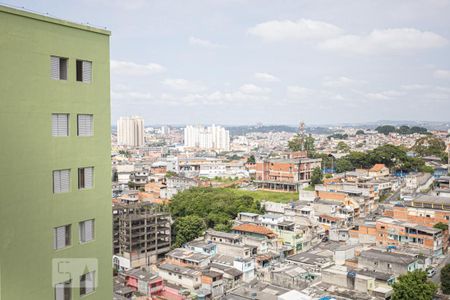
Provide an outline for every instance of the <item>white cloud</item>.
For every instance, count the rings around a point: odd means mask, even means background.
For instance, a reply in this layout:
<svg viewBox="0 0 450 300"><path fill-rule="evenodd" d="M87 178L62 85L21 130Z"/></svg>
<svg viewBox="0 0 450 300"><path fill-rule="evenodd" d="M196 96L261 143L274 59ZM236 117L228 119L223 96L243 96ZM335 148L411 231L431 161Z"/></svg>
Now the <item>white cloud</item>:
<svg viewBox="0 0 450 300"><path fill-rule="evenodd" d="M421 90L429 88L429 86L428 85L420 84L408 84L406 85L402 85L401 88L405 90Z"/></svg>
<svg viewBox="0 0 450 300"><path fill-rule="evenodd" d="M164 67L160 65L155 63L143 64L138 64L133 62L123 61L111 60L110 64L111 72L115 74L124 75L137 76L141 76L150 75L166 71Z"/></svg>
<svg viewBox="0 0 450 300"><path fill-rule="evenodd" d="M250 84L243 84L239 89L240 92L247 94L266 94L271 92L271 90L270 88L262 87L256 85Z"/></svg>
<svg viewBox="0 0 450 300"><path fill-rule="evenodd" d="M435 70L433 74L435 78L442 79L450 79L450 70L446 70L440 69L439 70Z"/></svg>
<svg viewBox="0 0 450 300"><path fill-rule="evenodd" d="M192 81L184 79L170 79L170 78L162 81L163 84L168 87L172 89L177 91L194 92L198 92L206 90L206 87L202 84L200 82Z"/></svg>
<svg viewBox="0 0 450 300"><path fill-rule="evenodd" d="M134 101L153 100L154 96L148 92L129 91L123 90L112 90L111 93L111 97L114 101L119 100L127 102L128 101Z"/></svg>
<svg viewBox="0 0 450 300"><path fill-rule="evenodd" d="M223 47L222 45L212 42L208 40L197 38L192 36L190 37L189 38L189 44L194 46L198 46L206 48L218 48Z"/></svg>
<svg viewBox="0 0 450 300"><path fill-rule="evenodd" d="M378 92L374 92L366 93L365 95L368 99L377 100L390 100L401 97L406 95L406 93L401 91L393 90L387 90L385 91Z"/></svg>
<svg viewBox="0 0 450 300"><path fill-rule="evenodd" d="M287 89L287 94L288 98L293 99L298 99L305 100L309 99L313 96L314 92L314 90L307 88L299 86L288 86Z"/></svg>
<svg viewBox="0 0 450 300"><path fill-rule="evenodd" d="M259 73L255 73L254 75L255 79L262 81L269 82L278 82L281 80L275 76L268 73L261 72Z"/></svg>
<svg viewBox="0 0 450 300"><path fill-rule="evenodd" d="M342 76L341 77L335 78L326 78L322 84L323 86L328 87L335 88L348 87L366 83L365 81L353 79L348 77Z"/></svg>
<svg viewBox="0 0 450 300"><path fill-rule="evenodd" d="M343 31L338 27L332 24L324 22L305 19L301 19L297 21L285 20L277 21L279 20L274 20L258 24L248 30L248 33L261 38L266 41L271 42L287 40L312 40L332 38L340 34Z"/></svg>
<svg viewBox="0 0 450 300"><path fill-rule="evenodd" d="M369 55L374 54L397 53L403 53L407 51L421 50L441 47L448 44L448 40L441 36L435 33L427 31L422 31L412 28L393 28L395 29L374 30L369 34L365 36L349 35L345 35L326 40L319 44L320 49L355 54L364 54Z"/></svg>

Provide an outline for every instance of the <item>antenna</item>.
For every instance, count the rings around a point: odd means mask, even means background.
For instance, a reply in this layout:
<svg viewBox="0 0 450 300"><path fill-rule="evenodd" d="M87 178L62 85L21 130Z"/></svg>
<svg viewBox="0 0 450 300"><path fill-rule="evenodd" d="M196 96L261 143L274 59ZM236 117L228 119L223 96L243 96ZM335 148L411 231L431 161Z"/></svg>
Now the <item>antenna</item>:
<svg viewBox="0 0 450 300"><path fill-rule="evenodd" d="M300 151L304 151L306 150L305 143L305 125L303 121L302 120L299 124L299 128L298 133L300 140Z"/></svg>

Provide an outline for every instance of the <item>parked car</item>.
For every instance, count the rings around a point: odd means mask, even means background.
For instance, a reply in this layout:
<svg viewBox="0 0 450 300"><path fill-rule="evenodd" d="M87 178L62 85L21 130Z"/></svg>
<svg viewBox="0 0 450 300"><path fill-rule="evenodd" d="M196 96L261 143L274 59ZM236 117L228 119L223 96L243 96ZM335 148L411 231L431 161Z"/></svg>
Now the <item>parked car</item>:
<svg viewBox="0 0 450 300"><path fill-rule="evenodd" d="M433 268L429 269L427 271L427 277L429 278L433 277L436 273L436 270Z"/></svg>

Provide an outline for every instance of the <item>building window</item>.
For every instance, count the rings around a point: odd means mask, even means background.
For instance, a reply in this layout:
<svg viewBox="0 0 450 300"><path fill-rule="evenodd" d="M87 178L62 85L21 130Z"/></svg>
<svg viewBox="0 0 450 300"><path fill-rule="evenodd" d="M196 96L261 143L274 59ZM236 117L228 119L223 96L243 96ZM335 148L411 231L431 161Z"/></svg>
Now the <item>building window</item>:
<svg viewBox="0 0 450 300"><path fill-rule="evenodd" d="M70 188L70 171L71 170L68 169L64 170L57 170L53 171L53 192L56 193L60 193L69 192Z"/></svg>
<svg viewBox="0 0 450 300"><path fill-rule="evenodd" d="M59 57L55 56L51 56L51 78L55 80L67 80L67 75L68 59L66 58Z"/></svg>
<svg viewBox="0 0 450 300"><path fill-rule="evenodd" d="M91 220L87 220L79 223L80 237L80 241L81 243L85 243L93 240L94 238L94 221L93 219Z"/></svg>
<svg viewBox="0 0 450 300"><path fill-rule="evenodd" d="M77 117L77 132L78 136L92 136L93 134L93 115L91 114L79 114Z"/></svg>
<svg viewBox="0 0 450 300"><path fill-rule="evenodd" d="M387 267L388 269L392 269L392 265L389 263L388 262Z"/></svg>
<svg viewBox="0 0 450 300"><path fill-rule="evenodd" d="M87 167L83 168L79 168L78 171L78 188L81 189L91 189L93 186L93 178L94 168L92 167Z"/></svg>
<svg viewBox="0 0 450 300"><path fill-rule="evenodd" d="M95 271L91 271L91 272L85 274L80 277L80 296L86 295L91 293L94 292L95 288Z"/></svg>
<svg viewBox="0 0 450 300"><path fill-rule="evenodd" d="M62 226L54 228L54 249L56 250L64 248L70 245L71 243L71 225L64 225L66 226Z"/></svg>
<svg viewBox="0 0 450 300"><path fill-rule="evenodd" d="M56 284L55 287L55 300L71 300L71 282L70 280L65 282Z"/></svg>
<svg viewBox="0 0 450 300"><path fill-rule="evenodd" d="M88 61L78 60L76 62L76 80L80 82L89 83L92 81L92 62Z"/></svg>
<svg viewBox="0 0 450 300"><path fill-rule="evenodd" d="M52 136L68 136L69 134L69 114L61 114L57 113L59 114L52 114Z"/></svg>

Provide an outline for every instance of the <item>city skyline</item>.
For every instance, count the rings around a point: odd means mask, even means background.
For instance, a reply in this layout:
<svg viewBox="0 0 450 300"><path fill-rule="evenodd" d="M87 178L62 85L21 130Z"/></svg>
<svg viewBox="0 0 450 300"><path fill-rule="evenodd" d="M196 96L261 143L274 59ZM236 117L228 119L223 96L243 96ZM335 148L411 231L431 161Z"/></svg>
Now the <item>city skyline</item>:
<svg viewBox="0 0 450 300"><path fill-rule="evenodd" d="M382 119L447 121L450 102L450 63L447 57L450 35L450 22L447 17L450 10L450 2L446 0L422 1L377 1L359 1L357 5L345 1L338 6L329 1L287 1L281 7L264 0L257 6L250 1L194 1L188 7L175 3L136 1L105 1L59 2L51 1L36 3L29 1L8 1L9 4L55 15L60 18L108 26L114 33L111 44L112 97L112 121L117 120L120 115L140 115L155 124L190 124L194 118L198 123L227 125L236 124L296 124L300 119L310 124L351 123L370 122Z"/></svg>

